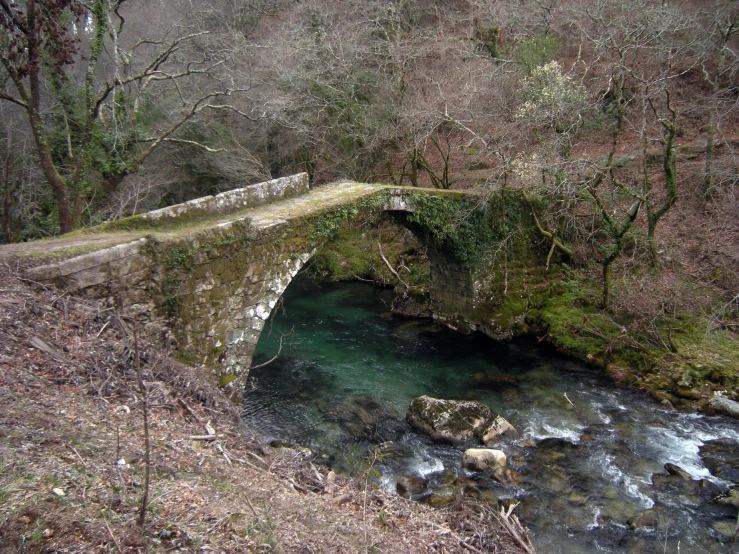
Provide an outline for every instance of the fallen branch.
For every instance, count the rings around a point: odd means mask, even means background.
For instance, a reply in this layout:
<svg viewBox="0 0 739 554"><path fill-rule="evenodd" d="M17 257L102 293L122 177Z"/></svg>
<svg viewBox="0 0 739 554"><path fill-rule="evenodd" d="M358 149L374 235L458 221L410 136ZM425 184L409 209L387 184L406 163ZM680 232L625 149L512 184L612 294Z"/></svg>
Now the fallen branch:
<svg viewBox="0 0 739 554"><path fill-rule="evenodd" d="M187 404L183 399L178 397L178 403L186 410L188 414L194 418L198 423L202 423L202 422L201 418L196 415L193 411Z"/></svg>
<svg viewBox="0 0 739 554"><path fill-rule="evenodd" d="M216 440L225 436L224 434L215 434L213 435L191 435L187 437L189 440L202 441L211 441Z"/></svg>
<svg viewBox="0 0 739 554"><path fill-rule="evenodd" d="M231 456L231 460L240 463L249 467L257 471L267 475L273 475L268 471L253 464L247 460L242 459Z"/></svg>
<svg viewBox="0 0 739 554"><path fill-rule="evenodd" d="M66 447L73 451L82 464L86 469L89 469L89 466L87 464L74 447L67 443L64 443Z"/></svg>
<svg viewBox="0 0 739 554"><path fill-rule="evenodd" d="M38 350L44 352L57 362L62 363L67 363L66 358L54 348L50 346L45 342L38 337L33 336L30 341L30 345Z"/></svg>
<svg viewBox="0 0 739 554"><path fill-rule="evenodd" d="M115 545L119 553L120 554L124 554L124 553L120 545L116 539L107 521L104 514L101 512L104 521L109 534Z"/></svg>
<svg viewBox="0 0 739 554"><path fill-rule="evenodd" d="M381 258L388 268L391 273L405 286L406 290L410 290L409 286L400 276L394 268L393 268L384 255L381 243L378 242L379 251Z"/></svg>
<svg viewBox="0 0 739 554"><path fill-rule="evenodd" d="M453 536L457 540L460 545L469 550L478 554L484 554L484 552L467 543L460 535L454 532L450 529L429 521L425 520L422 522L425 523Z"/></svg>
<svg viewBox="0 0 739 554"><path fill-rule="evenodd" d="M527 536L526 531L516 516L511 513L519 503L509 505L507 511L505 507L501 506L500 512L492 511L496 518L526 554L536 554L533 546Z"/></svg>
<svg viewBox="0 0 739 554"><path fill-rule="evenodd" d="M278 358L281 352L283 345L284 334L282 334L280 338L280 342L279 347L277 352L271 359L266 362L259 364L255 366L250 366L249 371L254 369L258 369L266 366L270 364ZM290 335L292 335L294 330L294 326L291 330Z"/></svg>

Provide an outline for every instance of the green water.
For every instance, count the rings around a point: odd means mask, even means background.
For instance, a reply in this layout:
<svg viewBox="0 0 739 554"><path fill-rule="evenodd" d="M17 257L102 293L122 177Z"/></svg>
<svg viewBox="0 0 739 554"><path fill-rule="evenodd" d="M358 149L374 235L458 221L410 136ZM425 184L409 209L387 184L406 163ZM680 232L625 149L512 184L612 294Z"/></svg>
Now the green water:
<svg viewBox="0 0 739 554"><path fill-rule="evenodd" d="M243 418L267 441L297 443L310 447L320 460L347 474L359 472L371 448L391 444L393 455L381 468L379 485L393 491L399 475L419 475L429 480L429 493L453 495L455 480L473 484L466 489L492 501L519 501L518 513L527 524L539 552L678 552L687 553L730 552L726 537L714 529L718 521L723 527L735 513L685 493L652 486L651 477L668 462L679 465L697 479L711 478L697 454L702 442L718 437L739 438L739 430L733 420L667 412L640 394L612 387L598 372L543 347L534 340L496 342L479 335L463 336L436 326L432 321L397 319L387 315L393 294L361 284L315 286L299 277L288 288L261 336L253 364L270 359L283 344L279 358L267 367L253 371ZM403 419L412 398L425 394L439 398L479 400L508 419L521 432L521 439L500 445L520 479L504 486L488 475L467 473L459 463L464 448L438 444L412 430ZM471 376L481 372L510 375L518 384L491 390L470 385ZM645 510L659 513L659 525L631 530L627 522Z"/></svg>

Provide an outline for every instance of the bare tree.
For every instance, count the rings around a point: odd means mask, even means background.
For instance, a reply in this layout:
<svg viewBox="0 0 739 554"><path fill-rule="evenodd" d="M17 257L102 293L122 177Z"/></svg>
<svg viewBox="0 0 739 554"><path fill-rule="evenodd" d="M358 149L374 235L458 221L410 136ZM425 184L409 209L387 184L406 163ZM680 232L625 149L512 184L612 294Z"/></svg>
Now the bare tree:
<svg viewBox="0 0 739 554"><path fill-rule="evenodd" d="M3 41L11 45L0 54L3 69L1 99L18 105L26 111L42 171L56 198L61 231L65 233L79 227L86 202L101 186L104 193L114 190L125 176L136 171L157 148L167 143L189 144L212 150L216 150L186 134L186 124L205 111L228 111L250 117L227 102L232 95L245 90L223 71L227 55L207 42L209 32L195 27L197 13L183 10L173 2L165 11L171 18L166 26L144 25L149 11L122 0L95 0L90 5L74 0L27 0L23 2L4 0L0 3L0 31ZM135 19L144 27L133 40L127 40L125 32ZM166 111L156 104L171 99Z"/></svg>
<svg viewBox="0 0 739 554"><path fill-rule="evenodd" d="M715 169L715 147L722 117L737 106L736 83L735 78L739 72L739 45L736 41L739 37L739 3L722 0L714 0L710 8L703 10L699 19L704 26L698 53L703 74L706 82L710 88L707 107L708 117L706 141L704 180L705 190L709 192L714 183Z"/></svg>

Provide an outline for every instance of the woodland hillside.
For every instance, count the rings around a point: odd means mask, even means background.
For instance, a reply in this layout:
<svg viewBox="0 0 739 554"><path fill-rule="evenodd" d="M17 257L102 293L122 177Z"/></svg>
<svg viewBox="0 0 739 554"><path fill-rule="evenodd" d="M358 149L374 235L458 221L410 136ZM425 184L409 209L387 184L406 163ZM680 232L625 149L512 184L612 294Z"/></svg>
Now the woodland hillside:
<svg viewBox="0 0 739 554"><path fill-rule="evenodd" d="M739 82L739 4L734 0L691 1L553 0L494 1L490 0L306 1L278 0L164 0L155 5L133 0L4 0L0 1L2 170L0 217L4 242L17 242L56 234L269 178L306 170L313 186L342 179L428 187L476 189L485 195L504 189L523 196L536 217L542 242L593 297L585 301L618 312L617 329L628 329L635 348L676 353L680 312L701 316L702 328L691 327L692 338L718 330L731 338L736 334L739 284L738 122ZM599 328L606 355L623 332L608 337Z"/></svg>

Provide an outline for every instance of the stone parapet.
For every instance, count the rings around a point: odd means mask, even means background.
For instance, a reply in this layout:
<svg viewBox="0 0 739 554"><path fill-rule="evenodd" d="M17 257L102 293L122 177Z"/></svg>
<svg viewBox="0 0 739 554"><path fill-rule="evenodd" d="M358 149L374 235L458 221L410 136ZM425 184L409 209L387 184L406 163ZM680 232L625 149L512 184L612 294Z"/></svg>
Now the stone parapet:
<svg viewBox="0 0 739 554"><path fill-rule="evenodd" d="M228 215L244 209L259 206L273 201L305 194L309 191L309 180L307 172L276 179L224 192L214 196L209 196L196 199L183 203L142 214L142 219L165 222L185 218L191 218Z"/></svg>

